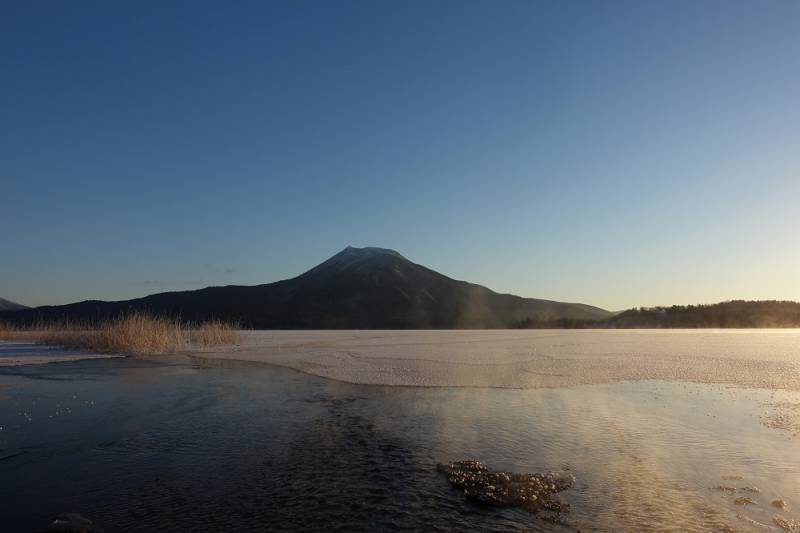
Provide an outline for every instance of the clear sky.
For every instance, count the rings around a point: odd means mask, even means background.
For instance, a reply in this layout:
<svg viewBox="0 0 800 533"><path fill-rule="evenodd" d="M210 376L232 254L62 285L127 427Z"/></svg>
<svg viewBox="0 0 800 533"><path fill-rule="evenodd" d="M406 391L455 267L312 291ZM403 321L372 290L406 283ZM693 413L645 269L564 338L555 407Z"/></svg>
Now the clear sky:
<svg viewBox="0 0 800 533"><path fill-rule="evenodd" d="M633 306L761 298L800 299L800 1L647 1L615 2L531 1L197 2L22 1L2 3L0 10L0 296L30 305L132 297L167 290L226 284L258 284L294 276L348 245L388 247L445 274L520 295L589 303L615 310Z"/></svg>

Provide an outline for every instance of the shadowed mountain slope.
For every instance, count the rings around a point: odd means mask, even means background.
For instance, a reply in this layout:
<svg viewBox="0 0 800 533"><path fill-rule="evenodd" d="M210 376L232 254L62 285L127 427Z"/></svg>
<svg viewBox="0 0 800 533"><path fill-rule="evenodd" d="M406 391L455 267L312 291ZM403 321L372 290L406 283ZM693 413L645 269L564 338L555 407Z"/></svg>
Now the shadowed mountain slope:
<svg viewBox="0 0 800 533"><path fill-rule="evenodd" d="M1 298L0 299L0 311L16 311L25 309L29 309L29 307Z"/></svg>
<svg viewBox="0 0 800 533"><path fill-rule="evenodd" d="M486 287L452 279L408 260L393 250L372 247L360 248L349 247L298 277L264 285L212 287L190 291L160 293L137 299L115 302L88 301L60 306L49 306L13 313L15 320L58 319L99 319L134 310L177 316L190 321L217 318L236 321L245 327L287 329L381 329L452 328L502 328L529 317L592 320L607 318L612 314L594 306L526 298L493 292Z"/></svg>

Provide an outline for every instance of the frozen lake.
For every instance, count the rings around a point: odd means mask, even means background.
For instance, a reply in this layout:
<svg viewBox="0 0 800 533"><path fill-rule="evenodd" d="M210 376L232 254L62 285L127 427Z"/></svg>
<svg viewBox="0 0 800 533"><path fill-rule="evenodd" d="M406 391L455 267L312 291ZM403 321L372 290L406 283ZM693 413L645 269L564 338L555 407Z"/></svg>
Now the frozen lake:
<svg viewBox="0 0 800 533"><path fill-rule="evenodd" d="M796 367L797 332L637 332L269 332L248 334L228 358L278 357L277 364L309 365L302 370L324 374L362 368L364 373L331 377L405 379L408 384L467 384L471 387L412 387L354 384L254 362L181 356L87 360L0 368L0 501L4 501L3 531L28 531L45 525L53 514L77 510L109 532L121 531L410 530L439 531L776 531L800 517L800 456L797 452L800 412ZM471 458L508 471L570 473L577 483L558 497L572 509L560 515L484 507L469 502L436 471L436 463ZM626 357L637 370L630 382L617 368ZM549 372L513 377L518 368L549 368ZM677 362L676 374L653 379L654 372L666 372L670 361ZM702 373L691 373L694 358ZM426 378L424 368L440 369ZM443 368L458 371L448 378ZM484 382L502 387L475 387Z"/></svg>
<svg viewBox="0 0 800 533"><path fill-rule="evenodd" d="M39 364L101 358L118 357L114 355L96 354L83 351L66 349L58 347L42 345L31 342L14 342L0 341L0 367Z"/></svg>
<svg viewBox="0 0 800 533"><path fill-rule="evenodd" d="M608 383L629 380L682 380L706 383L734 384L749 387L800 390L800 329L775 330L471 330L437 331L267 331L242 332L242 343L236 347L219 347L198 354L211 357L271 363L351 383L391 385L533 388Z"/></svg>

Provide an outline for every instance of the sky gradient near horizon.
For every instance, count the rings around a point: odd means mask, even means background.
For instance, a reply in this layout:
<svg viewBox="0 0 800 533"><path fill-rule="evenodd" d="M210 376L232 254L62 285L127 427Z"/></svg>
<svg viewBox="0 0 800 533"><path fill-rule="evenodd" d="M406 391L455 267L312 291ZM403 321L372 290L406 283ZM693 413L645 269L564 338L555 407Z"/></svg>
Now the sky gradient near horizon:
<svg viewBox="0 0 800 533"><path fill-rule="evenodd" d="M800 299L800 1L643 1L624 2L131 2L4 2L0 14L0 296L29 305L58 304L87 299L123 299L162 291L228 284L257 284L293 277L349 245L387 247L444 274L524 296L583 302L614 310L662 304L704 303L735 299Z"/></svg>

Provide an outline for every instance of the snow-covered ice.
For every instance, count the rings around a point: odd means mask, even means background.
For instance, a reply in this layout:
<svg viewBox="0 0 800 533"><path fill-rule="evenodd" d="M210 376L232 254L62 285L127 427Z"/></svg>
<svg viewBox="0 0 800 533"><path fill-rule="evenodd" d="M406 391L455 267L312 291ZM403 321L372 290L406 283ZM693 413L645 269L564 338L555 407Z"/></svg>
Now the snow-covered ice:
<svg viewBox="0 0 800 533"><path fill-rule="evenodd" d="M736 385L746 387L800 390L800 329L754 330L727 330L485 330L411 331L262 331L242 332L240 344L234 347L218 347L194 353L202 357L263 362L292 368L316 375L354 383L409 386L461 386L523 388L556 387L635 380L675 380Z"/></svg>

